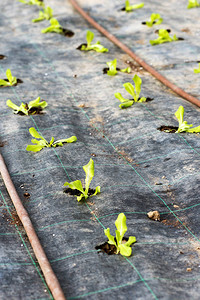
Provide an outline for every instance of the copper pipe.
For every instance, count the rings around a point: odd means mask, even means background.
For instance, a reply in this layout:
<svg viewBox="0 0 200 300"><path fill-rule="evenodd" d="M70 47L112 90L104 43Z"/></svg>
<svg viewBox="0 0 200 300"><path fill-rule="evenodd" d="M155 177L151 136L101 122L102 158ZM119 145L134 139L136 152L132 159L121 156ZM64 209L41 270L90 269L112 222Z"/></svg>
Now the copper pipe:
<svg viewBox="0 0 200 300"><path fill-rule="evenodd" d="M6 166L3 158L0 153L0 172L8 192L17 212L18 215L23 225L32 247L39 264L44 275L47 284L55 300L66 300L66 299L58 281L53 271L44 251L38 238L28 214L23 205L18 195L14 185L12 181Z"/></svg>
<svg viewBox="0 0 200 300"><path fill-rule="evenodd" d="M139 57L129 48L119 40L113 35L100 25L83 10L78 4L75 0L69 0L73 6L88 22L100 32L104 35L112 42L124 51L140 65L152 75L166 86L168 87L177 94L183 98L196 105L200 108L200 100L193 96L189 94L171 82L143 60Z"/></svg>

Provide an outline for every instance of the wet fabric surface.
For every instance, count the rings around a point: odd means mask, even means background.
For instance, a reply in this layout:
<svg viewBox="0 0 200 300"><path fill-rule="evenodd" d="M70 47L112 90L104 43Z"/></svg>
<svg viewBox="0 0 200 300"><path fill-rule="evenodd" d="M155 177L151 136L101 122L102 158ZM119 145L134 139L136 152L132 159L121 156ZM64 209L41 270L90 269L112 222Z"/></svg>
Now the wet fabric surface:
<svg viewBox="0 0 200 300"><path fill-rule="evenodd" d="M0 63L0 78L6 78L6 69L11 69L13 75L24 82L14 87L0 88L1 124L0 140L2 153L16 188L29 214L49 260L68 299L178 299L198 299L200 291L199 251L199 180L200 134L169 134L156 129L162 125L179 126L174 114L181 104L185 109L185 120L196 126L200 125L199 109L173 93L141 68L133 68L131 74L118 73L114 78L102 73L107 62L117 58L119 68L126 68L129 57L89 25L78 15L67 1L61 0L45 2L54 9L55 16L64 28L72 30L75 34L71 39L57 34L42 34L40 30L48 26L48 21L33 24L30 20L38 16L38 8L7 0L7 6L0 2L0 33L1 39L0 54L7 56ZM193 69L198 67L200 56L199 31L199 9L187 10L187 2L179 4L177 16L177 1L146 1L143 8L128 14L120 10L123 6L121 1L97 1L78 2L91 16L170 80L193 95L199 97L200 74L194 74ZM1 202L0 259L1 299L52 299L23 229L17 217L1 178L0 183ZM133 252L130 258L96 252L95 246L105 242L104 228L109 227L114 235L116 216L122 212L126 214L128 230L126 236L136 236L137 241L132 248ZM96 172L90 187L101 186L101 193L87 201L77 202L76 197L63 193L63 185L66 181L83 180L85 175L82 166L88 163L91 157L94 161ZM121 110L113 93L118 92L127 97L123 84L131 81L135 73L143 80L141 96L154 98L152 102L134 104L131 108ZM66 138L77 135L77 142L54 148L45 148L37 153L26 152L26 146L31 143L30 127L35 127L49 142L52 135L57 139ZM7 98L17 104L35 99L39 96L49 103L43 115L24 116L16 115L6 105ZM109 49L109 53L83 52L75 49L83 43L88 29L95 33L94 41L100 40L103 45ZM185 40L151 47L148 40L158 38L154 31L159 28L170 29L172 33ZM140 23L149 19L152 12L159 12L164 19L163 24L149 28ZM157 209L161 215L161 222L149 220L146 213ZM30 197L26 198L25 193L29 193Z"/></svg>

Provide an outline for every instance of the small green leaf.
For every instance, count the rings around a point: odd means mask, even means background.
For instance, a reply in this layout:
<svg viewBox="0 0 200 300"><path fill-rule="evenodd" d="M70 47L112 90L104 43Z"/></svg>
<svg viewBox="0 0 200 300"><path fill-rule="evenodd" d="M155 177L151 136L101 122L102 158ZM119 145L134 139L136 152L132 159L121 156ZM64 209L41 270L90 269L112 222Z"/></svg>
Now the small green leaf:
<svg viewBox="0 0 200 300"><path fill-rule="evenodd" d="M146 102L146 98L144 97L140 98L141 99L137 102Z"/></svg>
<svg viewBox="0 0 200 300"><path fill-rule="evenodd" d="M61 139L54 142L54 144L70 143L76 142L77 141L77 137L76 136L72 136L72 137L65 139Z"/></svg>
<svg viewBox="0 0 200 300"><path fill-rule="evenodd" d="M42 150L43 146L39 145L28 145L26 149L27 151L38 152L41 150Z"/></svg>
<svg viewBox="0 0 200 300"><path fill-rule="evenodd" d="M0 79L0 86L10 86L10 83L2 79Z"/></svg>
<svg viewBox="0 0 200 300"><path fill-rule="evenodd" d="M160 29L158 32L159 37L158 38L154 40L150 40L150 44L153 45L161 44L163 43L176 41L179 39L175 36L177 35L175 35L172 37L171 38L168 31L164 29Z"/></svg>
<svg viewBox="0 0 200 300"><path fill-rule="evenodd" d="M122 97L121 93L115 93L114 95L120 102L124 103L129 101L129 99L126 99Z"/></svg>
<svg viewBox="0 0 200 300"><path fill-rule="evenodd" d="M107 237L109 241L108 242L109 244L114 245L117 247L114 236L113 237L110 233L110 228L106 228L108 229L104 229L104 232Z"/></svg>
<svg viewBox="0 0 200 300"><path fill-rule="evenodd" d="M189 9L193 8L198 7L200 6L199 2L196 0L188 0L188 4L187 8Z"/></svg>
<svg viewBox="0 0 200 300"><path fill-rule="evenodd" d="M52 137L50 142L49 145L51 146L52 145L54 141L54 137Z"/></svg>
<svg viewBox="0 0 200 300"><path fill-rule="evenodd" d="M187 129L187 132L196 133L200 133L200 126L196 126L198 127L195 127Z"/></svg>
<svg viewBox="0 0 200 300"><path fill-rule="evenodd" d="M125 244L121 244L117 247L119 247L120 254L124 256L128 256L127 257L131 256L132 252L132 248L128 246L125 245Z"/></svg>
<svg viewBox="0 0 200 300"><path fill-rule="evenodd" d="M199 64L199 68L195 69L194 68L194 73L197 73L195 74L200 73L200 62Z"/></svg>
<svg viewBox="0 0 200 300"><path fill-rule="evenodd" d="M64 183L64 186L69 186L69 188L74 189L72 190L76 189L83 193L84 193L84 188L83 190L82 184L80 180L77 180L69 183L67 182Z"/></svg>
<svg viewBox="0 0 200 300"><path fill-rule="evenodd" d="M19 106L15 105L12 101L8 99L6 103L8 107L12 108L14 110L18 111L19 110Z"/></svg>
<svg viewBox="0 0 200 300"><path fill-rule="evenodd" d="M34 127L30 127L32 128L29 128L29 131L32 136L36 138L41 139L45 141L46 141L36 130Z"/></svg>
<svg viewBox="0 0 200 300"><path fill-rule="evenodd" d="M97 186L95 190L95 193L91 196L94 196L98 194L99 192L100 194L100 186Z"/></svg>
<svg viewBox="0 0 200 300"><path fill-rule="evenodd" d="M126 73L130 73L131 72L131 68L130 67L126 67L128 68L120 69L120 72Z"/></svg>
<svg viewBox="0 0 200 300"><path fill-rule="evenodd" d="M134 83L135 83L136 97L134 98L135 102L137 102L141 91L141 86L142 82L141 78L137 75L135 75L133 79Z"/></svg>
<svg viewBox="0 0 200 300"><path fill-rule="evenodd" d="M46 28L41 30L42 33L48 33L52 32L56 33L61 34L63 33L63 29L59 23L57 19L53 18L51 19L50 20L51 26L50 26Z"/></svg>
<svg viewBox="0 0 200 300"><path fill-rule="evenodd" d="M107 73L109 76L113 76L117 74L117 69L116 71L117 63L117 59L113 59L115 60L105 63L108 65L109 69L107 72Z"/></svg>
<svg viewBox="0 0 200 300"><path fill-rule="evenodd" d="M152 13L150 19L150 21L146 21L146 25L149 27L152 27L154 25L158 25L162 23L163 21L163 20L160 16L160 14L154 13Z"/></svg>
<svg viewBox="0 0 200 300"><path fill-rule="evenodd" d="M119 242L120 244L122 240L124 235L127 230L126 221L126 215L125 217L124 213L120 213L118 216L117 221L116 219L115 225L117 229L118 230L120 235L120 240Z"/></svg>
<svg viewBox="0 0 200 300"><path fill-rule="evenodd" d="M175 116L176 116L179 122L179 128L181 126L183 122L184 112L184 107L183 106L179 106L178 110L175 112Z"/></svg>
<svg viewBox="0 0 200 300"><path fill-rule="evenodd" d="M128 100L130 101L124 102L118 106L122 109L132 106L134 102L133 100Z"/></svg>
<svg viewBox="0 0 200 300"><path fill-rule="evenodd" d="M88 30L86 35L87 45L89 47L91 43L94 38L94 33Z"/></svg>
<svg viewBox="0 0 200 300"><path fill-rule="evenodd" d="M136 237L132 236L130 236L128 240L125 244L125 245L129 247L130 246L134 243L136 242Z"/></svg>
<svg viewBox="0 0 200 300"><path fill-rule="evenodd" d="M87 195L88 193L89 187L92 180L94 176L94 163L92 159L90 159L89 163L87 165L83 166L83 170L84 170L86 174L85 183L85 191Z"/></svg>
<svg viewBox="0 0 200 300"><path fill-rule="evenodd" d="M134 5L130 5L130 4L129 0L126 0L125 3L125 10L126 12L130 12L137 9L142 8L144 5L144 3L142 3Z"/></svg>
<svg viewBox="0 0 200 300"><path fill-rule="evenodd" d="M125 89L134 99L135 101L136 96L134 87L131 83L127 82L129 83L124 83L123 85Z"/></svg>

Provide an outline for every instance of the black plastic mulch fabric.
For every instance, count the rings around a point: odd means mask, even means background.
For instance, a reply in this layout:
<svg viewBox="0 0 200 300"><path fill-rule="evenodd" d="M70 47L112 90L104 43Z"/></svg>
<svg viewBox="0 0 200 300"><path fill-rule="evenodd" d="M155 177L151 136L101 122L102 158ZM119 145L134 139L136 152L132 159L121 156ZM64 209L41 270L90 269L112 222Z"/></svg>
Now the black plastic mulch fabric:
<svg viewBox="0 0 200 300"><path fill-rule="evenodd" d="M24 81L15 87L0 89L1 107L1 150L16 188L28 212L47 255L68 299L199 299L200 288L199 259L199 174L200 134L169 134L156 129L162 125L178 126L174 113L181 104L185 109L185 119L196 126L200 125L199 108L178 97L140 68L133 69L131 74L119 74L113 77L108 76L102 72L107 62L117 58L119 68L126 68L129 57L91 27L75 12L66 0L48 1L61 25L73 31L75 35L71 39L57 34L41 34L40 30L48 26L48 21L32 24L31 19L37 17L39 8L8 0L6 4L0 2L0 33L1 39L0 54L7 56L0 63L0 78L5 78L5 71L10 68L14 76ZM177 5L177 1L144 1L145 7L129 14L120 10L124 4L120 1L98 1L79 2L93 17L164 75L191 94L199 96L199 75L192 72L200 60L199 31L199 9L187 10L187 0ZM1 299L27 299L42 300L52 299L26 236L21 226L6 190L1 179L0 184L1 202L0 259ZM128 230L126 236L135 235L137 240L131 257L98 253L95 246L105 242L104 228L109 227L114 235L116 217L121 211L126 214ZM84 179L83 165L87 164L91 157L95 162L95 175L90 187L101 186L101 193L85 202L78 203L75 197L63 193L63 182ZM126 96L122 83L131 81L135 73L142 78L142 96L154 98L151 102L136 104L127 109L120 110L114 92L120 92ZM56 148L46 148L35 154L25 150L31 139L29 127L36 127L48 141L53 136L58 139L77 135L77 142ZM39 96L49 103L44 115L24 116L14 115L6 105L6 100L10 99L16 104L32 100ZM94 41L98 40L109 49L109 53L81 52L75 48L84 43L87 29L95 33ZM171 33L185 40L151 47L149 40L157 37L154 31L160 28L171 29ZM140 22L148 20L152 12L159 12L164 19L163 24L148 28ZM161 222L149 220L146 213L157 209L161 215Z"/></svg>

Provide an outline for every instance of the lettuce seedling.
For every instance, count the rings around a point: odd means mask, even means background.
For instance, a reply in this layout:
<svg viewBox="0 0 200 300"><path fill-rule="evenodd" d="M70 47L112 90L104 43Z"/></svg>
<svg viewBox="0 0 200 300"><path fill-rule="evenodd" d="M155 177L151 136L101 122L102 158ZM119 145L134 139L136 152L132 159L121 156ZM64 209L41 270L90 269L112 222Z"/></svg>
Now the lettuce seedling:
<svg viewBox="0 0 200 300"><path fill-rule="evenodd" d="M115 60L105 63L108 65L109 69L107 72L108 75L110 76L114 76L118 73L117 68L117 59L113 59ZM131 68L129 67L128 67L124 69L118 69L120 72L129 73L131 72Z"/></svg>
<svg viewBox="0 0 200 300"><path fill-rule="evenodd" d="M200 7L200 5L198 1L196 0L189 0L188 3L187 9L188 8L189 9L197 7Z"/></svg>
<svg viewBox="0 0 200 300"><path fill-rule="evenodd" d="M34 114L35 113L34 108L38 108L42 109L46 107L48 105L46 101L44 101L40 102L40 97L38 97L38 98L34 100L29 102L28 105L26 102L24 105L23 101L20 106L18 106L11 101L12 100L7 100L6 105L7 103L7 106L13 109L15 114L18 114L20 112L26 115L30 114Z"/></svg>
<svg viewBox="0 0 200 300"><path fill-rule="evenodd" d="M94 33L88 30L86 35L87 45L86 44L82 44L80 50L84 51L88 51L93 50L97 52L108 52L109 50L102 45L101 46L100 41L98 41L94 44L91 44L91 43L94 38Z"/></svg>
<svg viewBox="0 0 200 300"><path fill-rule="evenodd" d="M176 111L175 115L179 122L179 126L177 131L175 132L179 133L182 132L199 133L200 131L200 126L191 128L194 125L192 124L188 124L187 121L183 121L184 114L184 110L183 106L179 106L178 110Z"/></svg>
<svg viewBox="0 0 200 300"><path fill-rule="evenodd" d="M47 6L43 11L39 11L39 17L32 20L32 22L39 22L45 20L50 20L53 16L53 9L51 7Z"/></svg>
<svg viewBox="0 0 200 300"><path fill-rule="evenodd" d="M152 13L150 19L150 21L146 21L145 23L148 27L152 27L154 25L158 25L162 23L163 21L163 20L160 16L160 14L154 13Z"/></svg>
<svg viewBox="0 0 200 300"><path fill-rule="evenodd" d="M16 84L17 84L17 78L12 76L11 71L10 69L7 69L6 74L8 81L1 79L0 80L0 86L12 86Z"/></svg>
<svg viewBox="0 0 200 300"><path fill-rule="evenodd" d="M137 9L142 8L144 5L144 3L143 3L132 5L131 6L129 0L126 0L125 3L125 10L126 12L130 12Z"/></svg>
<svg viewBox="0 0 200 300"><path fill-rule="evenodd" d="M164 29L160 29L159 31L158 29L158 33L159 37L158 38L154 40L150 40L150 44L152 45L156 45L164 43L169 42L177 41L179 39L175 36L177 35L175 35L172 37L171 38L168 31Z"/></svg>
<svg viewBox="0 0 200 300"><path fill-rule="evenodd" d="M135 84L135 88L131 83L127 83L123 84L123 85L128 93L133 97L133 100L123 98L121 94L122 93L116 93L114 94L117 99L121 102L123 103L118 106L122 109L123 108L125 108L133 105L134 102L145 102L147 98L143 97L139 99L139 97L141 90L141 86L142 82L141 78L137 75L135 75L132 79L134 82Z"/></svg>
<svg viewBox="0 0 200 300"><path fill-rule="evenodd" d="M50 26L46 28L41 30L42 33L50 33L52 32L60 34L64 34L64 31L62 27L58 21L57 19L53 18L51 19L50 20L50 24L51 24Z"/></svg>
<svg viewBox="0 0 200 300"><path fill-rule="evenodd" d="M41 150L45 147L52 147L63 146L63 143L72 143L77 141L76 135L69 138L65 139L58 140L54 142L54 137L52 137L50 143L49 143L38 133L34 127L31 127L29 130L30 134L37 139L32 139L31 142L37 145L28 145L26 149L28 151L37 152ZM37 140L38 139L40 140Z"/></svg>
<svg viewBox="0 0 200 300"><path fill-rule="evenodd" d="M41 7L45 7L45 5L42 0L28 0L30 1L23 0L19 0L21 3L29 5L36 5Z"/></svg>
<svg viewBox="0 0 200 300"><path fill-rule="evenodd" d="M199 64L199 68L195 69L194 68L194 73L200 73L200 62Z"/></svg>
<svg viewBox="0 0 200 300"><path fill-rule="evenodd" d="M117 229L115 232L116 234L116 238L110 234L110 228L105 229L104 232L105 234L108 238L108 243L112 245L115 245L117 250L116 254L120 253L121 255L125 256L129 256L132 254L132 250L131 245L136 242L136 237L132 236L130 236L127 242L124 242L123 239L125 232L126 234L127 228L126 221L126 217L123 212L118 215L116 222L115 220L115 225Z"/></svg>
<svg viewBox="0 0 200 300"><path fill-rule="evenodd" d="M76 197L79 202L83 198L87 199L89 197L94 196L98 193L100 193L100 186L97 186L95 190L94 194L90 195L88 193L90 184L94 176L94 163L92 159L91 158L89 162L87 165L83 166L83 170L84 170L86 174L85 183L85 187L84 189L80 180L78 180L68 183L69 182L65 182L64 186L68 186L70 188L74 190L77 190L81 192L81 195Z"/></svg>

